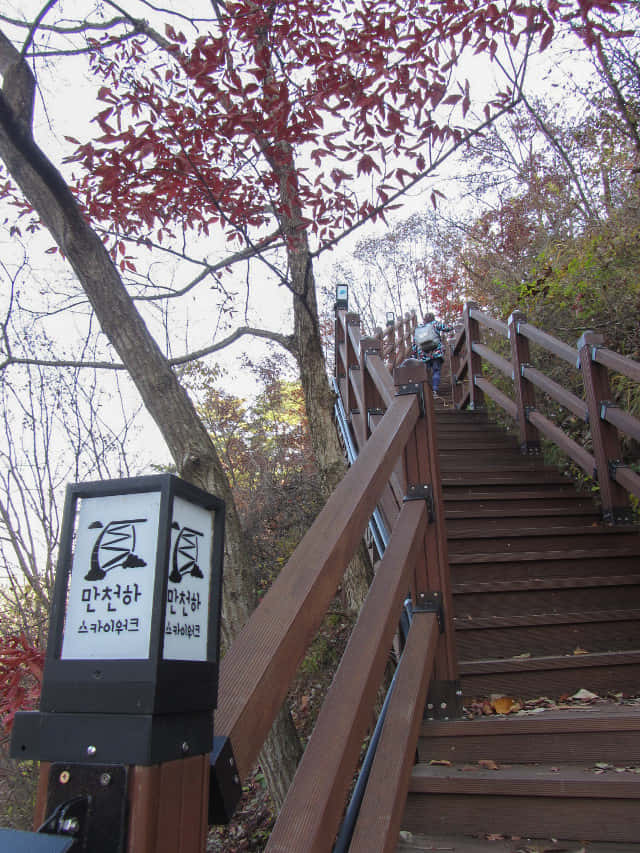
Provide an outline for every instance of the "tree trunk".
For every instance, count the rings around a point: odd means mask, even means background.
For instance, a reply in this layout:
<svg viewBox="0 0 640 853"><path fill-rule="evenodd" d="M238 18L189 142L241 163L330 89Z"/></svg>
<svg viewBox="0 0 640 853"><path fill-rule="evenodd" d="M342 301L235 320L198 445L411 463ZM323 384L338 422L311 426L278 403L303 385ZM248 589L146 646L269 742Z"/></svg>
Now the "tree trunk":
<svg viewBox="0 0 640 853"><path fill-rule="evenodd" d="M90 302L103 331L124 363L148 410L161 431L181 476L224 500L226 505L225 572L223 587L223 642L226 646L246 621L255 604L255 583L231 489L212 442L190 399L146 327L100 239L87 223L63 178L33 141L31 131L33 81L16 51L13 66L7 62L7 41L0 41L0 68L5 82L0 96L0 154L8 170L70 263ZM301 751L289 716L288 734L284 734L286 724L280 721L279 734L291 741L281 745L274 744L265 758L265 773L274 786L274 799L278 804L292 777L290 761L271 766L270 756L297 755Z"/></svg>

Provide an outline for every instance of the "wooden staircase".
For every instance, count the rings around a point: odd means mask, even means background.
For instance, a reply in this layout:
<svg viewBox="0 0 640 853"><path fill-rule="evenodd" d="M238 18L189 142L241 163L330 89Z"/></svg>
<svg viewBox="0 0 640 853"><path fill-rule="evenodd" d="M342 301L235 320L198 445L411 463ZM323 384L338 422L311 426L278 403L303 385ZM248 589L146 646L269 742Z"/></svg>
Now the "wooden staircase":
<svg viewBox="0 0 640 853"><path fill-rule="evenodd" d="M640 537L634 527L604 525L594 501L578 492L572 482L534 456L522 456L515 439L489 422L485 413L456 411L439 406L436 411L440 460L455 611L456 639L463 693L469 697L504 692L526 698L573 693L582 686L599 693L611 690L635 693L640 689Z"/></svg>
<svg viewBox="0 0 640 853"><path fill-rule="evenodd" d="M640 693L640 538L635 527L606 527L592 498L578 492L572 482L535 456L522 455L516 441L481 412L458 411L437 400L436 415L461 684L465 698L504 694L518 698L568 695L583 687L604 696L608 691ZM586 709L444 721L424 720L412 776L398 851L445 850L466 853L514 851L640 851L640 802L640 706L608 702ZM558 842L550 839L589 839Z"/></svg>

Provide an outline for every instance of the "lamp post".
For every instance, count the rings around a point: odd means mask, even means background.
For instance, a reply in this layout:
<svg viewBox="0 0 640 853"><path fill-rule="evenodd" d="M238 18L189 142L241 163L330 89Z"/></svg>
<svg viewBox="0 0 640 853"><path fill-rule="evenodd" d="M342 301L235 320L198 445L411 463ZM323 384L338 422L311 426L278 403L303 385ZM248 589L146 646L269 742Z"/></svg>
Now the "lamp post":
<svg viewBox="0 0 640 853"><path fill-rule="evenodd" d="M93 830L95 837L87 849L99 851L98 838L103 836L95 803L106 793L105 778L116 779L113 765L151 765L210 753L213 741L213 710L217 703L220 616L225 502L168 473L162 475L70 485L67 489L39 711L17 713L12 733L11 756L59 763L48 781L47 815L60 808L75 790L68 780L84 778L81 796L92 797ZM122 783L126 789L126 766Z"/></svg>

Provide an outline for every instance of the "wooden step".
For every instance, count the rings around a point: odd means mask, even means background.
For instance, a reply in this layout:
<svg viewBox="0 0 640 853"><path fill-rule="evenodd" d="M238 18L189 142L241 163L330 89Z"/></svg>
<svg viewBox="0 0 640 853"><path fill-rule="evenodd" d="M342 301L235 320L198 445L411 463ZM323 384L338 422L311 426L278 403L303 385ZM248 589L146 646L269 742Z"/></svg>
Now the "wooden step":
<svg viewBox="0 0 640 853"><path fill-rule="evenodd" d="M577 853L640 853L640 844L620 844L609 842L603 843L552 839L526 838L515 835L509 840L494 837L489 839L469 836L414 833L401 831L395 853L434 853L438 850L442 853L526 853Z"/></svg>
<svg viewBox="0 0 640 853"><path fill-rule="evenodd" d="M493 539L516 534L520 537L529 536L574 536L602 534L608 536L621 534L621 529L605 525L592 509L592 516L587 518L580 514L566 513L558 517L536 516L503 516L499 518L477 518L451 519L447 524L448 541L474 538Z"/></svg>
<svg viewBox="0 0 640 853"><path fill-rule="evenodd" d="M631 557L640 555L640 537L635 534L631 535L604 536L601 531L595 531L591 534L584 532L579 536L568 535L564 536L504 536L494 539L481 539L477 538L454 540L449 540L449 556L451 565L458 563L487 563L518 560L524 561L555 559L579 560L591 557Z"/></svg>
<svg viewBox="0 0 640 853"><path fill-rule="evenodd" d="M442 484L444 488L466 486L487 488L492 485L511 485L516 487L520 490L529 485L548 484L566 485L568 481L558 471L548 468L539 469L518 471L464 470L442 472Z"/></svg>
<svg viewBox="0 0 640 853"><path fill-rule="evenodd" d="M593 507L593 501L576 491L574 484L564 478L561 482L547 483L543 482L524 484L508 482L464 484L450 479L443 487L443 494L445 501L445 507L452 501L473 503L478 502L483 502L487 504L498 501L529 501L534 502L547 499L554 500L563 499L584 501Z"/></svg>
<svg viewBox="0 0 640 853"><path fill-rule="evenodd" d="M495 771L477 765L470 770L463 763L449 766L420 764L413 769L403 823L403 829L420 832L430 831L443 832L453 826L461 833L489 832L499 834L535 835L562 838L584 838L597 841L634 842L640 837L640 788L637 775L631 771L597 774L581 764L557 764L553 766L529 764L500 765Z"/></svg>
<svg viewBox="0 0 640 853"><path fill-rule="evenodd" d="M576 516L588 517L592 522L599 523L602 517L591 501L584 500L577 496L569 498L563 497L554 498L504 499L447 499L445 503L445 516L448 523L447 528L450 532L453 528L449 522L460 519L470 519L556 517Z"/></svg>
<svg viewBox="0 0 640 853"><path fill-rule="evenodd" d="M467 697L487 696L493 693L502 693L526 699L542 696L555 697L572 694L583 687L603 696L612 691L633 695L637 694L640 681L640 649L589 653L582 655L552 655L523 658L490 658L458 662L463 694Z"/></svg>
<svg viewBox="0 0 640 853"><path fill-rule="evenodd" d="M488 617L484 619L454 619L457 654L460 662L469 662L487 657L504 658L536 657L552 654L568 656L615 651L634 651L640 646L639 627L640 609L627 611L604 611L554 614L512 615L504 617Z"/></svg>
<svg viewBox="0 0 640 853"><path fill-rule="evenodd" d="M640 765L640 706L603 702L588 708L524 712L508 715L493 715L453 721L422 721L418 749L420 761L445 760L460 762L476 762L482 759L490 759L497 762L561 762L573 757L574 762L593 765L599 761L622 766Z"/></svg>
<svg viewBox="0 0 640 853"><path fill-rule="evenodd" d="M518 582L539 581L539 587L557 588L563 585L593 585L590 579L603 578L602 585L617 585L616 577L623 579L619 583L635 583L640 571L640 560L635 556L619 556L614 553L608 558L589 555L580 559L504 560L492 562L465 562L463 558L451 565L453 586L470 585L468 591L463 588L459 592L488 591L488 587L498 590L518 588Z"/></svg>

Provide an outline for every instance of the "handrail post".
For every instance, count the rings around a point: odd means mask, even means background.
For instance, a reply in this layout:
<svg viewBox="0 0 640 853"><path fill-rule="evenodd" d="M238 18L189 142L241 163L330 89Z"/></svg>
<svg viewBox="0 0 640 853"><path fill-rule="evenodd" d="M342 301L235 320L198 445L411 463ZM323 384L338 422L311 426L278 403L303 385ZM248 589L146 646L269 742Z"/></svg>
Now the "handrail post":
<svg viewBox="0 0 640 853"><path fill-rule="evenodd" d="M530 357L529 344L528 340L519 333L519 322L526 322L526 316L521 311L513 311L508 320L508 330L510 342L514 384L521 451L525 454L540 454L540 440L538 431L528 420L528 412L535 408L535 393L533 384L523 376L523 367L529 364Z"/></svg>
<svg viewBox="0 0 640 853"><path fill-rule="evenodd" d="M460 354L462 348L460 345L462 338L462 346L464 346L464 338L465 332L464 328L460 328L454 339L447 342L451 380L452 401L456 409L460 408L463 397L462 381L459 377L462 369L462 364L463 360Z"/></svg>
<svg viewBox="0 0 640 853"><path fill-rule="evenodd" d="M478 307L476 303L469 302L465 304L463 311L463 320L465 329L467 352L466 356L469 385L469 408L473 410L484 409L484 394L475 384L475 376L481 374L482 370L482 364L480 356L473 351L473 344L480 341L480 328L479 324L471 315L471 310Z"/></svg>
<svg viewBox="0 0 640 853"><path fill-rule="evenodd" d="M417 393L420 399L422 412L406 445L404 453L404 467L406 475L406 500L426 500L430 511L430 521L425 531L423 551L416 563L412 586L417 606L428 606L438 610L442 618L443 634L436 653L434 674L427 703L427 712L430 717L447 718L459 716L461 709L461 696L454 636L453 611L443 497L437 451L435 416L432 392L427 380L425 364L397 368L394 372L394 381L398 394Z"/></svg>
<svg viewBox="0 0 640 853"><path fill-rule="evenodd" d="M616 466L621 465L621 447L617 428L601 418L602 408L611 405L612 397L608 373L608 369L593 359L593 352L605 342L603 336L587 330L578 341L579 360L584 381L597 478L599 483L603 518L608 524L625 523L630 522L630 507L627 493L611 476Z"/></svg>
<svg viewBox="0 0 640 853"><path fill-rule="evenodd" d="M375 415L382 415L384 411L383 402L366 368L367 357L371 355L382 356L382 345L380 337L369 337L360 339L361 390L363 407L362 420L364 441L371 435L370 416Z"/></svg>

